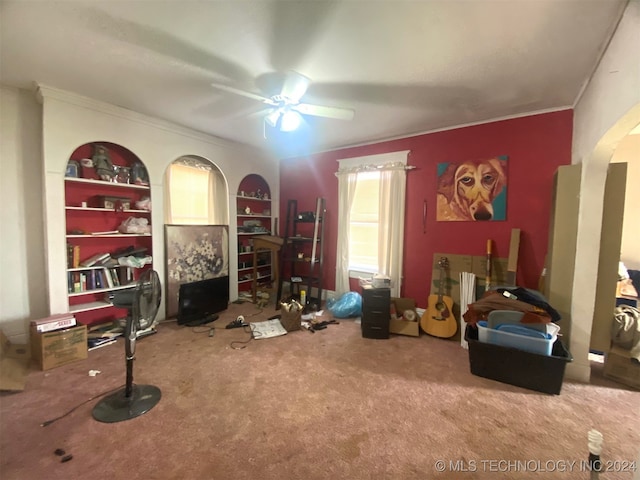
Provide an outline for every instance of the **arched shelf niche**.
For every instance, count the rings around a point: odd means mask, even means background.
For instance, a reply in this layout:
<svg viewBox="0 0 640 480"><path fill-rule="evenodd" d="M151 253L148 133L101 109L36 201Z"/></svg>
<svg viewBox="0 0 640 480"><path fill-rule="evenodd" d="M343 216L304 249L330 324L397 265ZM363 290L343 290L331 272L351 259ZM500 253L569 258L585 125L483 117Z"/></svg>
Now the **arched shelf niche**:
<svg viewBox="0 0 640 480"><path fill-rule="evenodd" d="M208 159L194 155L184 155L171 162L165 173L164 193L165 203L164 215L165 229L165 305L167 318L177 317L179 310L179 297L180 285L215 278L220 288L216 288L215 295L220 295L215 305L229 304L229 198L226 178L220 169Z"/></svg>
<svg viewBox="0 0 640 480"><path fill-rule="evenodd" d="M84 144L75 149L68 160L64 178L68 306L78 322L89 326L123 320L127 314L126 309L114 307L108 300L109 295L115 291L132 288L143 271L152 267L151 191L146 167L139 157L125 147L111 142L97 141Z"/></svg>

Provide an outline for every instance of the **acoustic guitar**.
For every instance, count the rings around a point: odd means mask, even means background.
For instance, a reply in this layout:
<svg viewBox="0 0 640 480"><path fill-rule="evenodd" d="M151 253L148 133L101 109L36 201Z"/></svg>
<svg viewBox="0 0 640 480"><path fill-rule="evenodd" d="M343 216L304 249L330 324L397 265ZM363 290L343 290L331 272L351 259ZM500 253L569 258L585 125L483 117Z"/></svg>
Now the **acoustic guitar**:
<svg viewBox="0 0 640 480"><path fill-rule="evenodd" d="M449 266L447 257L441 257L438 262L440 270L438 293L429 295L428 300L428 306L421 318L420 325L423 331L430 335L442 338L450 338L456 334L458 326L452 311L453 307L453 301L451 297L444 295L445 269Z"/></svg>

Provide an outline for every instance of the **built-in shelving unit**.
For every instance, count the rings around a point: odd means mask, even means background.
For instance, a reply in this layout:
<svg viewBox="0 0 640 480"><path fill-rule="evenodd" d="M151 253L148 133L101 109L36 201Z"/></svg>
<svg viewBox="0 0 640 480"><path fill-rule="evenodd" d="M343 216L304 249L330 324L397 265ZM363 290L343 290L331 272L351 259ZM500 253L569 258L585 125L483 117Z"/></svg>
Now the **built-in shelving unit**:
<svg viewBox="0 0 640 480"><path fill-rule="evenodd" d="M112 306L108 296L113 292L133 288L142 270L152 267L150 262L140 268L130 265L121 265L115 259L103 264L107 259L122 255L126 252L133 251L138 255L148 257L152 256L150 190L147 180L136 184L129 174L134 165L139 170L142 163L133 153L115 144L101 143L106 149L113 167L114 174L111 182L100 178L90 162L95 148L95 144L86 144L75 150L70 158L65 178L65 209L67 256L67 295L69 312L75 314L77 322L90 325L126 318L126 310ZM132 233L122 232L121 224L131 217L141 224ZM82 266L91 257L105 254L110 255L94 265ZM118 175L117 171L125 171L127 175Z"/></svg>
<svg viewBox="0 0 640 480"><path fill-rule="evenodd" d="M239 296L250 297L253 284L254 266L254 253L253 240L256 236L272 234L272 208L271 193L267 183L260 175L252 174L247 176L241 181L237 195L238 288ZM273 280L271 252L260 252L257 256L257 279L259 284L267 284Z"/></svg>

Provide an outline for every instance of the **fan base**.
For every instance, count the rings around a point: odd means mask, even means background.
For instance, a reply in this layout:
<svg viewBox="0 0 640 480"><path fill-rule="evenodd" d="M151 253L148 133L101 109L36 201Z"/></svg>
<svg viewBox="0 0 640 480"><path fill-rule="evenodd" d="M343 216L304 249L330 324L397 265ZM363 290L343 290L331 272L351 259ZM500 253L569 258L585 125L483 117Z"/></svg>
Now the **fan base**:
<svg viewBox="0 0 640 480"><path fill-rule="evenodd" d="M94 408L92 414L94 419L106 423L114 423L131 419L141 415L152 409L159 401L161 397L161 392L159 388L151 385L133 385L130 397L126 398L126 388L123 388L112 394L102 399Z"/></svg>

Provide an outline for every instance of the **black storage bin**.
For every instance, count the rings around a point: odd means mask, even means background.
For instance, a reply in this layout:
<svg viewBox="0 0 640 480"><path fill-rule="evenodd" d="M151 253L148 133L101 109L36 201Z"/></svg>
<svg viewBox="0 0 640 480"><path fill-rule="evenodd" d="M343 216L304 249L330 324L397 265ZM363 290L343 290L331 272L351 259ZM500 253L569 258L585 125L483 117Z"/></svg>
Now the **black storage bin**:
<svg viewBox="0 0 640 480"><path fill-rule="evenodd" d="M475 375L528 389L550 394L559 394L561 390L563 381L566 364L574 359L559 338L554 344L551 356L535 354L514 348L479 342L478 337L478 329L468 324L465 334L469 350L470 372Z"/></svg>

